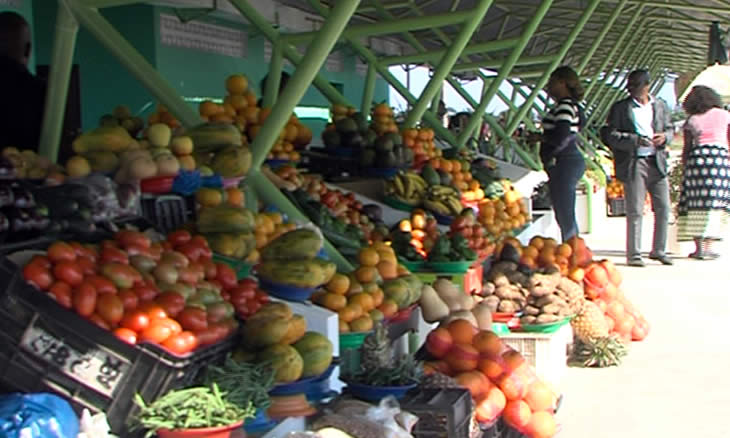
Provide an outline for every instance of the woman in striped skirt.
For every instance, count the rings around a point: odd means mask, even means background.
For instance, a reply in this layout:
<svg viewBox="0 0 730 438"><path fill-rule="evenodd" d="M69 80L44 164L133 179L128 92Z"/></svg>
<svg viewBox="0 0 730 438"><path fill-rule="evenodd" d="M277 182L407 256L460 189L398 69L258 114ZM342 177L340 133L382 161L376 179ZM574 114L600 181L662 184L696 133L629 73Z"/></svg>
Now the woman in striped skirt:
<svg viewBox="0 0 730 438"><path fill-rule="evenodd" d="M720 257L711 248L712 243L726 238L730 221L730 158L729 154L730 134L730 113L723 108L720 96L711 88L704 86L695 86L682 104L689 117L684 125L684 146L682 158L684 173L679 204L679 241L695 241L696 249L689 257L704 260Z"/></svg>

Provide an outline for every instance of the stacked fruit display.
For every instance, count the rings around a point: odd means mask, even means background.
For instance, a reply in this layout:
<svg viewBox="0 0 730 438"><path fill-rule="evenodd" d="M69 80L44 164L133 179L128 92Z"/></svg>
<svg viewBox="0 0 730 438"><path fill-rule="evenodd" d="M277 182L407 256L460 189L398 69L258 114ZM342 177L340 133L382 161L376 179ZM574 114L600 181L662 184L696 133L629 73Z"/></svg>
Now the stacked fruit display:
<svg viewBox="0 0 730 438"><path fill-rule="evenodd" d="M380 103L373 108L371 116L371 129L380 137L387 133L398 134L398 127L395 121L393 111L391 107L385 103ZM400 134L396 136L400 138Z"/></svg>
<svg viewBox="0 0 730 438"><path fill-rule="evenodd" d="M392 247L398 255L406 261L423 261L429 251L433 246L440 234L436 219L428 215L424 210L418 209L414 209L411 213L409 219L402 220L398 225L398 229L391 234Z"/></svg>
<svg viewBox="0 0 730 438"><path fill-rule="evenodd" d="M226 290L222 292L222 297L233 305L236 315L244 321L253 315L264 305L269 302L269 297L267 293L258 287L258 283L253 278L243 278L235 287Z"/></svg>
<svg viewBox="0 0 730 438"><path fill-rule="evenodd" d="M235 124L243 133L249 125L257 122L259 108L257 106L257 98L254 92L249 87L248 79L243 75L239 74L235 74L228 77L225 82L225 88L228 94L224 99L222 104L217 103L209 100L203 101L199 104L199 113L204 121Z"/></svg>
<svg viewBox="0 0 730 438"><path fill-rule="evenodd" d="M229 266L211 262L212 253L203 236L193 236L183 231L171 233L165 241L153 242L143 232L124 230L117 233L112 240L105 240L99 245L83 245L76 242L54 242L44 255L35 255L23 269L24 279L41 290L48 293L63 307L70 309L104 329L111 330L120 338L130 343L147 342L158 344L176 354L184 354L200 346L216 343L236 330L237 324L233 318L233 306L225 301L222 295L239 286L234 272Z"/></svg>
<svg viewBox="0 0 730 438"><path fill-rule="evenodd" d="M482 201L478 204L479 211L478 220L487 230L489 236L495 239L501 238L524 226L529 221L527 207L520 194L511 184L508 180L503 180L502 184L506 187L504 193L495 198L489 198Z"/></svg>
<svg viewBox="0 0 730 438"><path fill-rule="evenodd" d="M294 190L303 186L305 181L303 176L299 172L295 166L287 165L276 167L275 174L285 181L289 182L292 186L291 189Z"/></svg>
<svg viewBox="0 0 730 438"><path fill-rule="evenodd" d="M429 211L445 218L458 216L464 208L461 202L461 195L458 190L450 186L440 185L433 185L428 187L425 197L423 201L423 206Z"/></svg>
<svg viewBox="0 0 730 438"><path fill-rule="evenodd" d="M431 159L428 164L423 167L422 172L423 178L431 185L444 185L451 186L457 190L465 192L470 190L470 183L473 177L470 171L471 167L470 163L465 160L450 160L441 158L439 159Z"/></svg>
<svg viewBox="0 0 730 438"><path fill-rule="evenodd" d="M392 178L386 181L384 191L385 196L396 200L410 206L418 206L425 200L428 185L424 179L417 173L409 170L410 171L401 171Z"/></svg>
<svg viewBox="0 0 730 438"><path fill-rule="evenodd" d="M256 240L256 250L249 254L249 259L253 262L258 262L259 258L258 251L269 243L285 233L292 231L296 229L296 223L285 223L281 213L275 212L260 212L255 215L255 221L254 236Z"/></svg>
<svg viewBox="0 0 730 438"><path fill-rule="evenodd" d="M459 384L470 391L476 405L476 417L479 422L492 423L500 414L508 425L531 438L550 438L556 434L557 426L554 417L554 411L557 401L557 395L548 385L536 377L520 353L504 345L497 335L487 330L479 330L466 320L458 319L441 326L429 334L426 343L427 351L437 360L428 362L424 366L427 373L437 372L454 377Z"/></svg>
<svg viewBox="0 0 730 438"><path fill-rule="evenodd" d="M616 179L612 179L606 186L606 194L609 200L616 199L621 199L625 197L624 188L623 183Z"/></svg>
<svg viewBox="0 0 730 438"><path fill-rule="evenodd" d="M298 150L303 149L312 141L312 134L311 130L300 122L296 115L292 114L274 144L267 157L268 160L279 160L296 163L300 161L301 157ZM260 111L258 124L249 129L249 139L252 143L258 132L268 116L270 112L270 108L264 108Z"/></svg>
<svg viewBox="0 0 730 438"><path fill-rule="evenodd" d="M591 251L587 247L584 240L578 237L573 237L563 244L559 244L553 239L539 236L535 236L530 240L528 245L523 247L518 240L512 237L503 239L498 247L498 251L502 251L503 247L508 244L512 247L519 258L519 263L530 269L557 267L562 275L566 276L579 283L583 282L584 269L591 261L593 257Z"/></svg>
<svg viewBox="0 0 730 438"><path fill-rule="evenodd" d="M465 320L482 330L490 330L492 325L491 311L484 301L480 302L474 297L469 295L461 288L446 278L440 278L431 285L424 285L419 303L425 322L448 324L454 320Z"/></svg>
<svg viewBox="0 0 730 438"><path fill-rule="evenodd" d="M243 328L242 343L233 356L235 361L261 363L268 362L273 369L275 382L280 384L293 382L301 379L320 375L332 364L333 344L324 336L315 332L307 332L307 322L301 315L295 314L285 302L269 302L260 308L258 312L248 319Z"/></svg>
<svg viewBox="0 0 730 438"><path fill-rule="evenodd" d="M61 183L65 179L63 167L52 163L46 158L38 155L35 151L27 150L21 151L14 147L7 147L2 150L0 158L0 179L47 179L47 184L56 184ZM78 173L82 174L81 176L88 174L88 170L80 172L74 172L74 176ZM69 169L73 171L78 169Z"/></svg>
<svg viewBox="0 0 730 438"><path fill-rule="evenodd" d="M196 225L198 231L205 236L214 252L227 257L246 259L252 251L256 250L256 242L254 233L255 223L254 213L245 208L224 203L213 206L207 206L199 210Z"/></svg>
<svg viewBox="0 0 730 438"><path fill-rule="evenodd" d="M246 175L251 165L252 156L249 148L245 144L245 140L238 128L230 123L214 122L209 122L187 130L185 135L191 138L194 145L193 155L198 167L208 169L224 178L239 178Z"/></svg>
<svg viewBox="0 0 730 438"><path fill-rule="evenodd" d="M328 124L322 134L322 139L325 146L328 151L336 155L354 156L359 153L364 149L371 149L374 145L377 135L375 131L369 128L365 115L358 112L352 107L345 107L341 105L335 105L331 110L332 123Z"/></svg>
<svg viewBox="0 0 730 438"><path fill-rule="evenodd" d="M101 126L120 126L126 129L132 137L137 137L144 127L144 120L141 118L132 116L131 111L126 105L119 105L114 108L111 114L106 114L101 117L99 124ZM161 119L154 123L162 122ZM174 126L170 126L171 130Z"/></svg>
<svg viewBox="0 0 730 438"><path fill-rule="evenodd" d="M435 136L433 130L429 128L407 128L401 133L404 145L413 151L414 159L414 167L419 168L430 160L438 158L442 156L442 151L435 146L434 138Z"/></svg>
<svg viewBox="0 0 730 438"><path fill-rule="evenodd" d="M476 215L472 209L467 208L462 211L452 222L450 226L450 233L460 235L467 239L470 248L475 251L479 260L483 260L490 256L495 251L495 244L488 239L486 229L476 220Z"/></svg>
<svg viewBox="0 0 730 438"><path fill-rule="evenodd" d="M329 282L336 272L336 266L332 263L316 257L322 246L322 239L315 231L305 228L301 228L286 233L273 240L261 249L261 261L256 268L258 277L272 285L280 285L306 289L313 289ZM272 289L270 293L278 292Z"/></svg>
<svg viewBox="0 0 730 438"><path fill-rule="evenodd" d="M181 123L173 116L165 106L161 104L157 104L155 111L149 115L147 121L148 125L152 125L158 123L163 123L169 126L173 131L181 127Z"/></svg>

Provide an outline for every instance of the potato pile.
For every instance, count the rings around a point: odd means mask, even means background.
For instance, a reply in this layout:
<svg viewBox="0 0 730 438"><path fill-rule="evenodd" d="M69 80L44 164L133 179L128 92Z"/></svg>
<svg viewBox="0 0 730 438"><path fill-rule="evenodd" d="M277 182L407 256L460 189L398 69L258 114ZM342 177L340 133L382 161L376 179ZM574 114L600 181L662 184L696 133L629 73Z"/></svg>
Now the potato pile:
<svg viewBox="0 0 730 438"><path fill-rule="evenodd" d="M490 309L493 313L514 313L523 310L527 304L530 293L530 277L526 274L518 270L518 265L513 262L503 261L494 265L487 275L488 280L483 286L481 294Z"/></svg>
<svg viewBox="0 0 730 438"><path fill-rule="evenodd" d="M558 272L536 273L530 277L530 290L526 305L524 309L525 313L521 320L521 324L528 325L553 323L578 313L583 306L583 290L581 286L568 278L564 277Z"/></svg>

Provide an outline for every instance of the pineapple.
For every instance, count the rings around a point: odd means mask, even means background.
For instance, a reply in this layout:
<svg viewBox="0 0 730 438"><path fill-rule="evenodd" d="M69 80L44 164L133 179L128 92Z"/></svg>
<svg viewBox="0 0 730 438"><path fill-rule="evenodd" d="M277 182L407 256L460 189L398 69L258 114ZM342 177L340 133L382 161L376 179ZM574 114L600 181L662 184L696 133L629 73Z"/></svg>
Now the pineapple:
<svg viewBox="0 0 730 438"><path fill-rule="evenodd" d="M347 379L363 384L375 386L394 386L405 385L415 382L420 382L423 375L423 368L421 363L415 360L414 354L405 355L399 358L395 358L388 332L384 324L378 322L373 333L368 336L361 347L361 365L360 370Z"/></svg>
<svg viewBox="0 0 730 438"><path fill-rule="evenodd" d="M384 324L378 322L373 333L367 336L361 347L361 361L362 367L368 370L387 368L392 365L393 353L387 329Z"/></svg>
<svg viewBox="0 0 730 438"><path fill-rule="evenodd" d="M580 341L589 341L598 338L603 338L608 336L608 327L603 313L597 305L590 301L586 301L580 311L571 321L571 325L575 335Z"/></svg>
<svg viewBox="0 0 730 438"><path fill-rule="evenodd" d="M590 367L605 367L618 365L623 357L627 354L627 348L616 336L609 336L609 330L603 313L597 305L590 301L585 301L581 310L576 317L572 319L571 323L576 339L571 357L571 362L579 366Z"/></svg>

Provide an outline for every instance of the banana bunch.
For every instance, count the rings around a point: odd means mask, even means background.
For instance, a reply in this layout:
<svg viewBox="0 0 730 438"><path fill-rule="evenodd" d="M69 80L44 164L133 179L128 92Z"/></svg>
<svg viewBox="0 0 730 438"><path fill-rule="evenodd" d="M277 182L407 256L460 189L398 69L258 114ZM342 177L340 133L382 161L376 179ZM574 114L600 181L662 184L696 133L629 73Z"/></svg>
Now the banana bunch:
<svg viewBox="0 0 730 438"><path fill-rule="evenodd" d="M461 196L458 190L450 186L435 185L428 188L423 204L425 208L435 213L445 216L456 216L460 214L463 209L461 202Z"/></svg>
<svg viewBox="0 0 730 438"><path fill-rule="evenodd" d="M393 197L404 203L414 206L419 205L422 201L425 195L428 186L424 179L417 173L410 171L405 172L401 171L393 178L385 182L385 192L386 196Z"/></svg>

